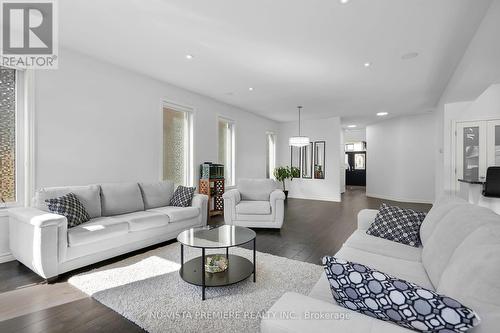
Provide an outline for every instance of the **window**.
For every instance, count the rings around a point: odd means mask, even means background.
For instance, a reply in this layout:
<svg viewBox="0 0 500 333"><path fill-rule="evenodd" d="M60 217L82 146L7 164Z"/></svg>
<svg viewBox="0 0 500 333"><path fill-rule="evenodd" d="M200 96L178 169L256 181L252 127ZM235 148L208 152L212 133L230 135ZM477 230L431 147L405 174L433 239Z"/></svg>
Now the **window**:
<svg viewBox="0 0 500 333"><path fill-rule="evenodd" d="M174 104L165 103L163 107L163 179L173 180L176 185L184 185L188 186L192 185L192 138L192 114L191 110Z"/></svg>
<svg viewBox="0 0 500 333"><path fill-rule="evenodd" d="M266 135L267 140L266 141L266 177L271 179L275 179L273 173L276 166L276 136L274 133L268 132Z"/></svg>
<svg viewBox="0 0 500 333"><path fill-rule="evenodd" d="M5 203L16 202L16 70L8 68L0 67L0 90L1 94L0 115L0 193L0 202Z"/></svg>
<svg viewBox="0 0 500 333"><path fill-rule="evenodd" d="M225 181L228 186L232 186L235 185L235 135L234 122L230 120L223 118L219 117L218 122L218 162L225 166L224 170L225 174Z"/></svg>
<svg viewBox="0 0 500 333"><path fill-rule="evenodd" d="M0 66L0 207L21 205L25 200L24 196L25 192L25 176L31 167L28 162L25 166L24 159L24 154L25 150L23 133L26 126L24 122L25 116L24 100L25 80L26 75L24 71Z"/></svg>

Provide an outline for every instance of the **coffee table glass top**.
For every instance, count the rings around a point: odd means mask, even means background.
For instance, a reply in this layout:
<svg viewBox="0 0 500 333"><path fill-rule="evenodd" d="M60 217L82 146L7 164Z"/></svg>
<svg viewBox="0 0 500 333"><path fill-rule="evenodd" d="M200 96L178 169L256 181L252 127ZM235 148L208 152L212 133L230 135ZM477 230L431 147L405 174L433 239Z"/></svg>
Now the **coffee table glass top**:
<svg viewBox="0 0 500 333"><path fill-rule="evenodd" d="M220 248L231 247L241 245L249 242L256 237L256 233L252 230L244 227L228 225L216 226L218 227L210 226L189 229L184 231L178 235L177 240L181 243L190 247L207 248Z"/></svg>

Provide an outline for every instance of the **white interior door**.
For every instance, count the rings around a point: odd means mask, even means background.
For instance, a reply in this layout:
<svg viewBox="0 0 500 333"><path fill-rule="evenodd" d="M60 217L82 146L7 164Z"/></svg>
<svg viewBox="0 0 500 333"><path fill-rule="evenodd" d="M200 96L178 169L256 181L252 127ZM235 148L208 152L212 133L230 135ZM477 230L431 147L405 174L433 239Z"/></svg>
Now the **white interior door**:
<svg viewBox="0 0 500 333"><path fill-rule="evenodd" d="M478 121L476 122L463 122L457 123L456 130L456 152L455 177L456 189L459 190L459 186L458 179L480 179L486 176L487 160L487 151L486 147L487 133L487 121Z"/></svg>
<svg viewBox="0 0 500 333"><path fill-rule="evenodd" d="M487 153L488 159L487 166L500 166L500 120L496 120L492 121L488 121L488 125Z"/></svg>

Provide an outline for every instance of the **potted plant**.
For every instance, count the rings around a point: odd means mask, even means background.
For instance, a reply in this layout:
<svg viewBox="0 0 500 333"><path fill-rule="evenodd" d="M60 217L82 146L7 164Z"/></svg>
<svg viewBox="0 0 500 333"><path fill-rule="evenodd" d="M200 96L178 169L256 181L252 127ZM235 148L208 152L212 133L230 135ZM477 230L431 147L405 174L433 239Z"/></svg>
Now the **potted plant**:
<svg viewBox="0 0 500 333"><path fill-rule="evenodd" d="M285 180L289 178L291 182L294 178L296 178L300 177L300 170L296 167L285 167L281 166L283 167L276 167L273 173L277 181L281 182L283 186L283 190L287 199L288 195L288 190L286 190L286 185Z"/></svg>

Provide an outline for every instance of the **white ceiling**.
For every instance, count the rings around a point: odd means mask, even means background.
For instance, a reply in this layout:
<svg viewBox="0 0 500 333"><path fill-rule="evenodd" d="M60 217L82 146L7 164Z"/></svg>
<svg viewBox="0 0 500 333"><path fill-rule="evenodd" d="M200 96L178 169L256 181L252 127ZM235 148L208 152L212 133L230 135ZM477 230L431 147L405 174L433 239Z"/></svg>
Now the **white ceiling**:
<svg viewBox="0 0 500 333"><path fill-rule="evenodd" d="M374 114L381 111L390 112L391 116L429 111L435 106L456 66L492 0L352 0L344 6L337 0L130 0L59 0L60 40L62 45L231 104L278 121L296 120L296 105L303 105L304 118L339 116L345 117L345 122L367 123L375 119ZM409 52L419 52L419 57L402 61L401 56ZM186 54L195 55L192 60L185 59ZM363 66L365 62L373 63L368 69Z"/></svg>

